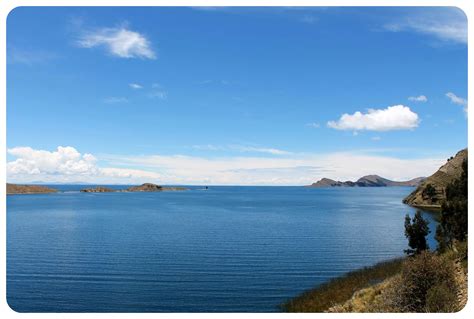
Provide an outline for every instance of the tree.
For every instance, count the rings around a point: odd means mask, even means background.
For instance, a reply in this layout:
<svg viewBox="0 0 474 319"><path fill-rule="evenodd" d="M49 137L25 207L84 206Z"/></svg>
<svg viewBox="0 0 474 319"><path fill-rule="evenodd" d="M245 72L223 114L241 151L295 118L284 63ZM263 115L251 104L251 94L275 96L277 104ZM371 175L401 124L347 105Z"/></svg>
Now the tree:
<svg viewBox="0 0 474 319"><path fill-rule="evenodd" d="M462 172L460 178L456 179L446 187L446 199L442 204L440 222L436 231L436 238L439 243L439 248L441 251L448 247L452 248L454 241L465 241L467 237L467 220L468 216L467 209L467 200L468 168L467 160L464 160L462 164Z"/></svg>
<svg viewBox="0 0 474 319"><path fill-rule="evenodd" d="M436 194L436 190L431 184L427 184L424 190L423 191L423 195L427 196L428 197L432 200L433 198Z"/></svg>
<svg viewBox="0 0 474 319"><path fill-rule="evenodd" d="M408 214L407 214L405 218L405 235L409 241L408 246L409 244L410 249L405 250L405 253L412 255L418 254L423 251L430 249L426 240L426 236L430 233L428 226L429 222L423 218L421 212L418 210L412 220Z"/></svg>

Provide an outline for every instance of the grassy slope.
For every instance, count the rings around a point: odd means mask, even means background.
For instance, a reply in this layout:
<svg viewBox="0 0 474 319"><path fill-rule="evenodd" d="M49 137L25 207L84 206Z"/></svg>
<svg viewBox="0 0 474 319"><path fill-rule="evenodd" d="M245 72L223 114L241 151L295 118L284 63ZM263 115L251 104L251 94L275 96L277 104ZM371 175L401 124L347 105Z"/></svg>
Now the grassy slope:
<svg viewBox="0 0 474 319"><path fill-rule="evenodd" d="M305 292L299 296L286 302L281 306L283 311L290 312L323 312L334 306L345 302L351 298L356 291L366 288L379 283L397 274L401 269L404 258L400 258L380 263L373 266L351 272L341 277L338 277L316 288Z"/></svg>

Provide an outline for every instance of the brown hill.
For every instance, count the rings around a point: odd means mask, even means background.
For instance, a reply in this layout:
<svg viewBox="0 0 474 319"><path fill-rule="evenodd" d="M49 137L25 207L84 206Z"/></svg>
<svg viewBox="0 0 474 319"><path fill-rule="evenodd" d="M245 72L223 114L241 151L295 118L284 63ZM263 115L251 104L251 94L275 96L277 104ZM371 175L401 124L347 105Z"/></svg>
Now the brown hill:
<svg viewBox="0 0 474 319"><path fill-rule="evenodd" d="M145 183L139 186L133 186L126 189L126 191L133 192L153 192L162 191L163 189L163 187L162 186L150 183Z"/></svg>
<svg viewBox="0 0 474 319"><path fill-rule="evenodd" d="M45 186L35 185L22 185L6 183L7 189L7 194L34 194L49 193L53 193L57 192L57 190Z"/></svg>
<svg viewBox="0 0 474 319"><path fill-rule="evenodd" d="M324 178L308 187L381 187L404 186L418 186L424 179L423 177L419 177L408 181L396 182L398 181L392 181L377 175L369 175L359 178L356 182L348 181L343 182L332 180L333 179Z"/></svg>
<svg viewBox="0 0 474 319"><path fill-rule="evenodd" d="M447 185L461 176L462 170L462 164L464 160L467 160L468 154L467 149L463 149L457 153L454 157L452 157L432 175L426 179L418 186L416 190L406 197L403 201L406 204L416 207L428 209L440 209L441 203L446 197L445 190Z"/></svg>

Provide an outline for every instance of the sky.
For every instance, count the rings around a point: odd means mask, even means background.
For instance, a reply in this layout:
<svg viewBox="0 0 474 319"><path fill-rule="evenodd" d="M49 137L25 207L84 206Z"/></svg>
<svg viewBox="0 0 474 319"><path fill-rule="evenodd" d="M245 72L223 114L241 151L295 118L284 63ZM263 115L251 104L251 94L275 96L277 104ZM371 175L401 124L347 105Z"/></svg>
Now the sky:
<svg viewBox="0 0 474 319"><path fill-rule="evenodd" d="M18 7L7 18L7 181L21 183L73 183L128 184L151 182L161 184L204 185L306 185L325 177L340 180L354 180L364 175L377 174L397 181L431 175L451 156L467 146L467 18L461 10L453 7L345 7L171 7L167 8L111 7Z"/></svg>

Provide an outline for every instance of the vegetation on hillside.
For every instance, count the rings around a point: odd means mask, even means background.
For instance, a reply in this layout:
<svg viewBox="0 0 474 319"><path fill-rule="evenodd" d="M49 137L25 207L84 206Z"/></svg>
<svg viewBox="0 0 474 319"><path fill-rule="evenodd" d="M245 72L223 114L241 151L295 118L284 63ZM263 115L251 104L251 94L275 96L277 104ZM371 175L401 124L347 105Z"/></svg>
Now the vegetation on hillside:
<svg viewBox="0 0 474 319"><path fill-rule="evenodd" d="M290 312L455 312L461 310L467 301L467 190L468 168L467 159L462 162L462 174L445 187L446 198L441 204L441 210L435 238L438 242L438 248L430 252L426 239L429 232L428 223L418 211L413 218L405 216L405 233L410 248L405 251L409 257L380 264L349 273L342 277L334 279L285 303L281 309ZM431 194L436 190L429 185L426 191Z"/></svg>

